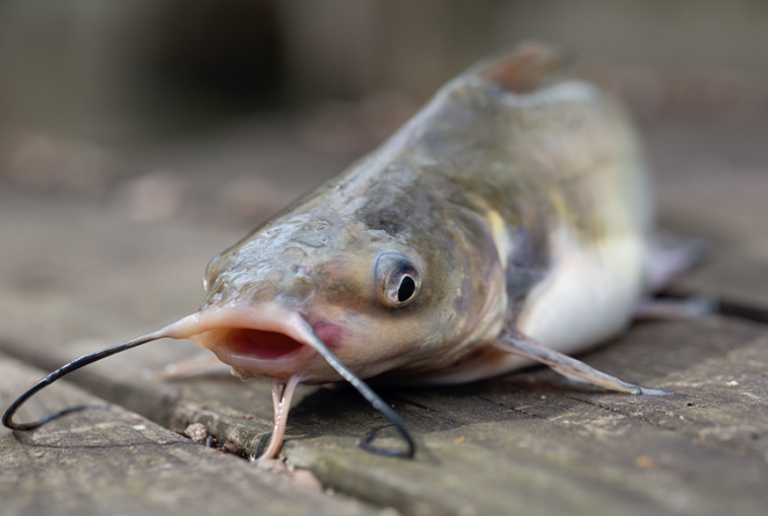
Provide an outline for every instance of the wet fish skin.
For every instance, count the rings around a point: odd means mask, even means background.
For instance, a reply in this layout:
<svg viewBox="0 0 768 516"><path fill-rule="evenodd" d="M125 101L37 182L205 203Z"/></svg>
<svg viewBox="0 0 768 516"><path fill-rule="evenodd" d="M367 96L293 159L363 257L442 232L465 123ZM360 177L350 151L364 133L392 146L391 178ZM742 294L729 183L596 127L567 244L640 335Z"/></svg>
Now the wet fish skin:
<svg viewBox="0 0 768 516"><path fill-rule="evenodd" d="M198 311L157 330L75 360L46 376L14 401L2 417L4 426L27 431L74 409L63 409L30 424L13 422L14 413L36 392L72 371L103 358L161 338L191 338L210 350L242 378L271 377L275 416L270 444L260 459L272 459L280 448L295 386L346 379L398 429L407 445L406 450L378 450L367 436L360 445L378 453L412 457L416 446L398 415L360 379L386 374L391 382L456 383L491 377L536 360L567 376L624 393L659 395L666 393L623 382L564 354L581 350L623 330L648 285L652 211L646 175L636 137L620 107L589 83L558 79L565 55L549 45L530 43L486 59L446 85L433 100L379 149L301 199L212 260L205 274L206 297Z"/></svg>
<svg viewBox="0 0 768 516"><path fill-rule="evenodd" d="M584 304L592 294L603 298L611 313L597 313L562 331L581 337L541 339L542 345L565 351L579 350L617 332L628 323L634 304L642 293L652 217L646 177L637 140L621 108L589 83L557 79L559 71L548 64L560 61L557 50L535 43L478 64L443 87L434 99L380 148L285 210L213 260L205 276L211 291L200 313L234 306L253 311L300 314L346 366L363 379L383 373L418 381L462 381L499 373L523 364L494 345L503 328L541 327L541 305L554 304L550 319ZM407 255L422 277L422 288L414 302L401 308L384 307L377 298L374 271L377 257L390 251ZM275 361L244 360L232 366L243 376L289 377L300 372L305 383L339 380L338 375L315 354L284 368ZM554 303L544 293L533 299L532 292L545 289L561 262L582 254L591 279L622 284L606 290L598 285L575 286ZM205 344L228 362L225 336L212 336ZM628 262L624 269L600 276L600 268L615 259ZM519 64L521 60L537 63L532 74ZM521 67L511 78L494 72Z"/></svg>

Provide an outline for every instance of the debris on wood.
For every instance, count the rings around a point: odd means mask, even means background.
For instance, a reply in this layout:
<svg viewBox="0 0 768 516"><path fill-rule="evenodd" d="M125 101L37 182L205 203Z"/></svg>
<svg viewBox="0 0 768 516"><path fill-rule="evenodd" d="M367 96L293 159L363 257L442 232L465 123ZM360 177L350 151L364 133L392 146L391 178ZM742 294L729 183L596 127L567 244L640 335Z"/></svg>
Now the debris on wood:
<svg viewBox="0 0 768 516"><path fill-rule="evenodd" d="M204 444L209 436L208 430L203 424L199 423L193 423L188 425L184 431L184 434L195 442L199 444Z"/></svg>

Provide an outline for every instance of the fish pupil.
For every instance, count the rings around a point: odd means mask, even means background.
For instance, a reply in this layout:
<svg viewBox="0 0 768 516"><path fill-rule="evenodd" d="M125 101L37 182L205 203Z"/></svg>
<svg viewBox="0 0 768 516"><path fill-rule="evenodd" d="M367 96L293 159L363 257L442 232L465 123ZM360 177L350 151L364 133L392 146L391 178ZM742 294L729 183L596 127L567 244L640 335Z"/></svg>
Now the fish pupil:
<svg viewBox="0 0 768 516"><path fill-rule="evenodd" d="M416 286L414 281L412 277L408 276L404 276L399 286L397 295L398 301L402 303L407 300L412 296L415 291Z"/></svg>

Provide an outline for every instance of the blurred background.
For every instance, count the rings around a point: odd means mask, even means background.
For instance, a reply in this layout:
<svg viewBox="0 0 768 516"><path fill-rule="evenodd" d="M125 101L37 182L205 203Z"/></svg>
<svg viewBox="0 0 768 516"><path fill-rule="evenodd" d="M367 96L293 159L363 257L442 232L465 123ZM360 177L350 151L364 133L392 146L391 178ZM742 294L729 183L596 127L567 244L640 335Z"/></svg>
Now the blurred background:
<svg viewBox="0 0 768 516"><path fill-rule="evenodd" d="M580 56L573 71L620 97L638 124L655 177L660 226L709 242L712 252L704 264L674 284L681 295L696 293L719 299L729 314L768 322L768 0L0 0L0 349L46 369L157 327L195 311L204 296L199 284L206 262L297 196L330 177L383 141L444 83L486 53L530 37L568 45ZM640 357L637 378L687 378L690 371L710 371L721 359L749 361L741 387L721 396L723 407L738 399L756 408L751 413L711 412L706 397L724 377L719 375L700 384L705 397L691 397L703 419L674 426L660 415L647 421L656 427L685 429L677 436L714 449L713 441L750 459L765 453L765 407L751 390L750 373L762 367L757 328L714 324L699 353L687 345L650 367L663 342L688 341L711 327L675 324L667 333L639 333L611 356ZM150 392L162 393L163 419L172 405L196 407L199 400L219 400L198 405L208 414L234 415L226 384L201 383L200 396L168 394L147 381L169 363L197 353L198 346L167 342L142 348L94 366L96 376L110 381L82 381L98 394L135 409ZM697 471L694 461L674 469L661 447L655 468L646 471L683 490L651 493L655 505L686 513L686 486L669 472L681 471L695 479L710 478L708 470ZM593 432L622 440L625 428L610 417ZM270 402L266 384L261 397L249 383L241 400ZM724 348L735 339L745 344L731 353ZM310 407L304 421L321 422ZM733 462L718 461L726 475ZM745 476L729 475L727 487ZM546 472L556 463L547 454Z"/></svg>
<svg viewBox="0 0 768 516"><path fill-rule="evenodd" d="M575 71L619 96L650 135L662 124L736 128L758 125L768 115L768 2L757 0L585 0L581 1L447 0L89 0L1 0L0 5L0 181L6 188L100 203L130 222L149 222L176 219L250 226L378 144L422 104L442 83L491 50L527 38L541 38L568 45L581 55ZM758 147L764 132L746 131Z"/></svg>

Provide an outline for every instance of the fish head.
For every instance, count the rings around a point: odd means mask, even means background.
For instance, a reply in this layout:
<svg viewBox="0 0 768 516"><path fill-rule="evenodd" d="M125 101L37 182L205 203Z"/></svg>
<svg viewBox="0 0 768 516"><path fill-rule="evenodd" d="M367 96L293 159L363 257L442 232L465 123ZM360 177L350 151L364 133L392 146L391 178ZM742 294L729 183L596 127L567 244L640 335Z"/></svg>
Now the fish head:
<svg viewBox="0 0 768 516"><path fill-rule="evenodd" d="M472 351L472 345L494 339L502 329L509 302L506 290L507 228L497 210L515 208L508 206L487 206L468 197L471 190L490 200L498 197L490 170L505 163L507 134L503 133L503 106L497 89L527 91L529 84L521 79L553 67L559 62L533 45L513 59L494 59L447 85L439 95L377 151L299 201L210 262L204 281L208 294L199 312L177 324L175 335L194 339L243 377L260 376L285 379L301 373L303 382L338 381L339 376L318 353L320 342L361 379L386 372L425 373L450 366Z"/></svg>
<svg viewBox="0 0 768 516"><path fill-rule="evenodd" d="M467 229L453 234L434 220L420 232L411 229L405 236L371 223L363 208L350 215L320 207L303 206L269 222L210 262L203 283L208 293L199 311L177 323L169 336L190 338L211 351L242 378L261 377L287 379L299 373L306 384L339 380L339 376L316 351L318 339L361 379L394 369L444 361L439 349L464 341L478 331L476 320L489 310L487 278L495 269L478 246L474 232Z"/></svg>

